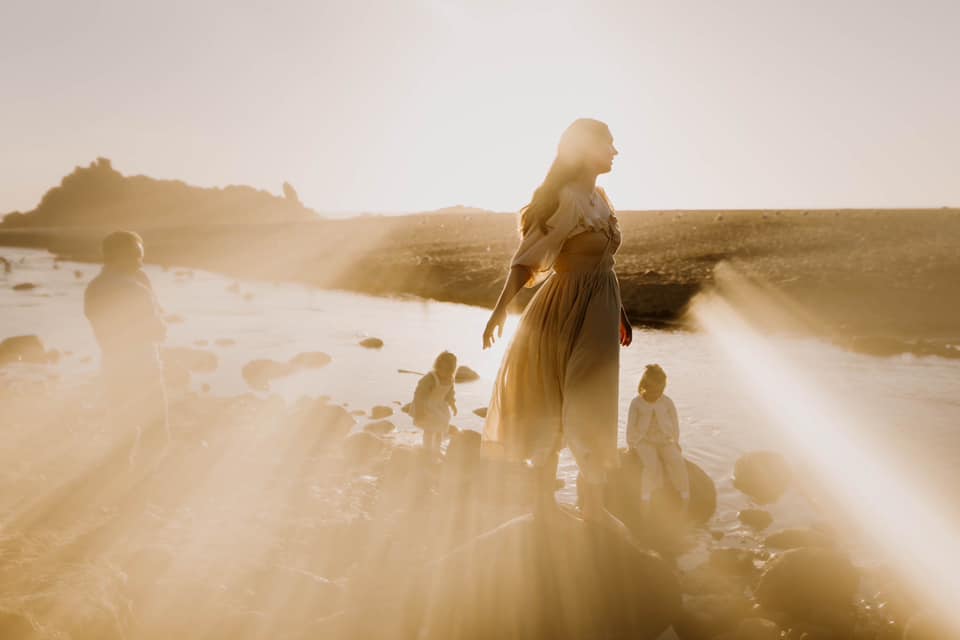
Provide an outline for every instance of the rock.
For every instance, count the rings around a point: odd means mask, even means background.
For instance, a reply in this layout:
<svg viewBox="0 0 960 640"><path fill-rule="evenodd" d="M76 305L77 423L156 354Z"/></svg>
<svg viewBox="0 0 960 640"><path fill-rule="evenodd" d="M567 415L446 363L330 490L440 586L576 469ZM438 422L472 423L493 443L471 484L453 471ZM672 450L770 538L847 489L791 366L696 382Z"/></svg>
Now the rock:
<svg viewBox="0 0 960 640"><path fill-rule="evenodd" d="M401 411L406 414L410 415L411 413L412 407L412 403L407 403L401 406Z"/></svg>
<svg viewBox="0 0 960 640"><path fill-rule="evenodd" d="M331 355L321 352L305 352L297 354L288 362L295 366L305 368L320 368L325 366L332 361Z"/></svg>
<svg viewBox="0 0 960 640"><path fill-rule="evenodd" d="M739 490L754 499L759 503L764 504L776 501L782 495L789 485L792 479L792 472L785 458L779 453L768 451L756 451L745 454L738 459L735 465L734 478L734 486Z"/></svg>
<svg viewBox="0 0 960 640"><path fill-rule="evenodd" d="M682 612L678 621L674 623L673 628L680 640L711 640L719 634L737 629L742 619L750 613L750 603L743 595L735 593L683 596Z"/></svg>
<svg viewBox="0 0 960 640"><path fill-rule="evenodd" d="M363 430L367 432L382 436L392 432L396 429L395 425L390 421L386 420L381 420L369 423L364 426Z"/></svg>
<svg viewBox="0 0 960 640"><path fill-rule="evenodd" d="M198 349L179 347L170 347L161 349L161 357L165 365L171 363L175 363L193 373L211 373L217 370L219 363L218 357L212 352L204 350Z"/></svg>
<svg viewBox="0 0 960 640"><path fill-rule="evenodd" d="M372 349L379 349L383 347L384 343L381 339L373 337L369 337L362 340L358 343L361 347Z"/></svg>
<svg viewBox="0 0 960 640"><path fill-rule="evenodd" d="M479 379L480 377L477 372L466 366L459 366L455 373L455 382L458 383L471 382Z"/></svg>
<svg viewBox="0 0 960 640"><path fill-rule="evenodd" d="M29 291L34 289L38 287L38 285L28 282L20 283L13 286L12 289L15 291Z"/></svg>
<svg viewBox="0 0 960 640"><path fill-rule="evenodd" d="M315 400L304 404L301 408L304 418L304 422L321 443L340 440L350 432L356 424L356 420L352 417L346 409L340 406L328 404L322 400Z"/></svg>
<svg viewBox="0 0 960 640"><path fill-rule="evenodd" d="M633 533L656 548L662 548L661 543L677 539L678 531L695 524L705 524L716 511L716 489L712 480L700 467L689 461L685 461L690 482L690 502L684 512L679 494L671 487L665 487L653 493L651 504L651 515L641 509L642 491L642 464L637 456L622 450L620 454L620 467L612 473L605 489L605 499L608 509L624 522Z"/></svg>
<svg viewBox="0 0 960 640"><path fill-rule="evenodd" d="M736 640L780 640L781 629L778 624L768 619L752 617L741 621L735 635Z"/></svg>
<svg viewBox="0 0 960 640"><path fill-rule="evenodd" d="M241 373L244 379L250 387L258 390L265 391L270 388L270 382L275 379L293 374L297 371L297 367L288 363L283 363L267 359L257 359L247 363L242 369Z"/></svg>
<svg viewBox="0 0 960 640"><path fill-rule="evenodd" d="M228 347L236 345L236 340L226 338L215 339L214 344L221 347Z"/></svg>
<svg viewBox="0 0 960 640"><path fill-rule="evenodd" d="M789 549L809 547L828 548L834 546L833 541L831 537L822 532L811 529L797 528L793 528L784 530L768 535L764 542L765 546L777 549Z"/></svg>
<svg viewBox="0 0 960 640"><path fill-rule="evenodd" d="M387 447L387 443L377 436L368 432L362 431L360 432L351 434L345 438L342 444L342 450L345 460L352 465L364 465L370 463L376 458L383 454Z"/></svg>
<svg viewBox="0 0 960 640"><path fill-rule="evenodd" d="M380 405L378 405L373 407L370 411L370 415L373 419L377 420L391 416L394 412L391 407Z"/></svg>
<svg viewBox="0 0 960 640"><path fill-rule="evenodd" d="M0 365L12 362L20 362L34 364L46 364L54 362L60 358L51 352L48 353L39 337L35 335L22 335L8 338L0 342Z"/></svg>
<svg viewBox="0 0 960 640"><path fill-rule="evenodd" d="M185 318L178 314L171 314L164 316L163 320L168 324L180 324L185 322Z"/></svg>
<svg viewBox="0 0 960 640"><path fill-rule="evenodd" d="M859 583L859 573L846 556L831 550L805 548L789 550L769 562L759 581L755 594L759 602L768 610L786 613L804 620L828 610L850 609Z"/></svg>
<svg viewBox="0 0 960 640"><path fill-rule="evenodd" d="M765 529L771 525L773 521L772 515L767 511L760 509L743 509L738 514L739 520L744 524L754 529L759 530Z"/></svg>
<svg viewBox="0 0 960 640"><path fill-rule="evenodd" d="M735 548L724 547L714 549L710 551L708 563L715 570L723 574L741 577L749 577L758 571L754 564L755 555L751 550Z"/></svg>
<svg viewBox="0 0 960 640"><path fill-rule="evenodd" d="M366 415L365 414L364 410L356 409L358 410L354 410L350 411L350 414L357 417Z"/></svg>
<svg viewBox="0 0 960 640"><path fill-rule="evenodd" d="M486 417L488 411L488 407L481 407L473 410L473 413L478 416L482 418Z"/></svg>
<svg viewBox="0 0 960 640"><path fill-rule="evenodd" d="M409 606L423 614L420 639L427 640L465 640L469 638L548 638L555 640L616 637L637 640L654 640L678 618L681 608L679 585L670 567L657 554L638 548L632 541L606 529L565 516L547 523L528 515L516 518L467 542L435 563L433 573L410 592Z"/></svg>
<svg viewBox="0 0 960 640"><path fill-rule="evenodd" d="M80 270L74 270L73 274L74 274L75 279L82 279L84 275L84 272Z"/></svg>

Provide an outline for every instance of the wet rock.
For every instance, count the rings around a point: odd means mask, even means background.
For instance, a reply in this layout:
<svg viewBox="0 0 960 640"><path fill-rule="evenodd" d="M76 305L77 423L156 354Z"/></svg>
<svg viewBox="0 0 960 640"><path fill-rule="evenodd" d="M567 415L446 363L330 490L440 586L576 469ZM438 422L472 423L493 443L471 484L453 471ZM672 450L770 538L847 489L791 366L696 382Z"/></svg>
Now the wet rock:
<svg viewBox="0 0 960 640"><path fill-rule="evenodd" d="M742 620L734 636L734 640L780 640L781 630L778 624L774 621L763 618L752 617Z"/></svg>
<svg viewBox="0 0 960 640"><path fill-rule="evenodd" d="M242 369L241 373L243 378L251 388L263 391L269 390L271 381L281 377L287 376L296 372L298 368L290 363L283 363L268 359L257 359L247 363Z"/></svg>
<svg viewBox="0 0 960 640"><path fill-rule="evenodd" d="M478 416L482 418L486 417L488 411L488 407L481 407L473 410L473 413Z"/></svg>
<svg viewBox="0 0 960 640"><path fill-rule="evenodd" d="M396 427L390 420L379 420L366 424L363 428L364 431L377 435L382 436L395 431Z"/></svg>
<svg viewBox="0 0 960 640"><path fill-rule="evenodd" d="M847 557L834 551L819 549L805 548L789 550L769 562L761 577L755 593L759 602L770 611L784 612L801 619L808 619L827 610L841 610L850 608L859 583L859 573Z"/></svg>
<svg viewBox="0 0 960 640"><path fill-rule="evenodd" d="M309 368L321 368L329 364L332 360L331 356L323 352L305 352L297 354L288 362L296 367Z"/></svg>
<svg viewBox="0 0 960 640"><path fill-rule="evenodd" d="M741 577L749 577L757 572L754 562L755 558L754 552L744 549L724 547L711 550L708 562L711 567L721 573Z"/></svg>
<svg viewBox="0 0 960 640"><path fill-rule="evenodd" d="M373 337L368 337L358 342L359 346L370 349L379 349L383 347L385 343L381 339Z"/></svg>
<svg viewBox="0 0 960 640"><path fill-rule="evenodd" d="M455 383L463 383L478 380L480 377L477 372L466 366L459 366L455 373Z"/></svg>
<svg viewBox="0 0 960 640"><path fill-rule="evenodd" d="M52 352L47 352L41 340L35 335L22 335L8 338L0 342L0 365L15 362L35 364L46 364L54 362L60 358Z"/></svg>
<svg viewBox="0 0 960 640"><path fill-rule="evenodd" d="M20 283L13 286L12 289L15 291L29 291L33 290L39 286L29 282Z"/></svg>
<svg viewBox="0 0 960 640"><path fill-rule="evenodd" d="M771 525L773 521L773 516L768 512L761 509L743 509L738 514L738 518L745 525L757 530L761 530L765 529Z"/></svg>
<svg viewBox="0 0 960 640"><path fill-rule="evenodd" d="M169 347L161 350L161 357L165 365L175 363L193 373L211 373L217 370L219 363L218 357L214 353L205 350L181 347Z"/></svg>
<svg viewBox="0 0 960 640"><path fill-rule="evenodd" d="M715 514L717 498L716 488L712 480L701 468L690 461L685 460L690 484L690 501L685 510L678 494L671 486L664 487L653 493L649 514L642 509L642 475L643 467L638 457L622 449L620 455L620 467L612 473L605 489L605 498L608 508L634 532L648 543L660 548L658 540L675 539L678 530L686 528L693 524L703 524Z"/></svg>
<svg viewBox="0 0 960 640"><path fill-rule="evenodd" d="M671 568L657 554L638 548L632 541L606 529L565 517L549 523L524 515L475 538L439 560L432 575L422 583L409 600L410 607L422 612L424 622L421 628L423 640L464 640L468 638L549 638L556 640L609 637L654 640L677 619L681 610L679 587Z"/></svg>
<svg viewBox="0 0 960 640"><path fill-rule="evenodd" d="M380 405L378 405L373 407L370 411L370 415L373 419L377 420L391 416L394 412L391 407Z"/></svg>
<svg viewBox="0 0 960 640"><path fill-rule="evenodd" d="M736 593L684 596L682 613L678 621L674 623L673 628L680 640L711 640L719 634L735 630L743 619L750 614L751 606L746 598Z"/></svg>
<svg viewBox="0 0 960 640"><path fill-rule="evenodd" d="M789 485L792 479L792 472L786 460L781 454L770 451L756 451L745 454L738 459L735 465L734 476L734 486L739 490L754 499L759 503L764 504L776 501L782 495Z"/></svg>
<svg viewBox="0 0 960 640"><path fill-rule="evenodd" d="M316 434L317 439L320 443L341 440L351 431L356 424L356 420L352 417L346 409L340 406L328 404L323 400L315 400L304 403L300 408L301 413L304 417L304 421L311 433Z"/></svg>
<svg viewBox="0 0 960 640"><path fill-rule="evenodd" d="M813 529L797 528L791 528L770 534L766 537L764 542L765 546L776 549L789 549L809 547L827 548L833 546L833 539L825 533Z"/></svg>
<svg viewBox="0 0 960 640"><path fill-rule="evenodd" d="M369 463L384 453L388 446L386 442L377 436L368 432L363 431L351 434L345 438L342 444L342 452L346 461L352 465L364 465Z"/></svg>

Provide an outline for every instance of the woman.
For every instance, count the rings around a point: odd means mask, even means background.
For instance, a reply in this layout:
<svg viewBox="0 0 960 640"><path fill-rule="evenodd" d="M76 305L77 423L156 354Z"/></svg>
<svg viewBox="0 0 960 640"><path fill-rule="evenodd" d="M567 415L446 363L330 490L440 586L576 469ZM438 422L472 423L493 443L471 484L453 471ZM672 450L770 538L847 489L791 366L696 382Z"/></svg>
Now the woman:
<svg viewBox="0 0 960 640"><path fill-rule="evenodd" d="M580 468L584 518L596 520L615 520L602 505L602 487L607 471L618 464L617 451L619 348L632 342L632 329L622 305L613 257L621 242L619 225L605 193L595 185L597 176L610 171L616 151L608 126L594 119L578 119L563 132L555 159L545 179L521 214L521 242L512 259L510 273L482 337L486 349L501 335L509 303L524 286L530 287L546 281L527 306L499 370L484 426L483 451L509 459L527 461L540 471L540 507L553 506L558 454L563 445L569 446Z"/></svg>

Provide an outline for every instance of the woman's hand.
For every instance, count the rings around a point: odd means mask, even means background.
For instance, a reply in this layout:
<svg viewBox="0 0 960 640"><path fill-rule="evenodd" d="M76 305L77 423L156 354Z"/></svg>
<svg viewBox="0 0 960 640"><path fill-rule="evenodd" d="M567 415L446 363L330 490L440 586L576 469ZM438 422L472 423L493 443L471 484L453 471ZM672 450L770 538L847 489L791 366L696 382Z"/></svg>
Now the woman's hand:
<svg viewBox="0 0 960 640"><path fill-rule="evenodd" d="M506 312L498 308L493 311L493 312L487 324L483 334L483 348L486 349L493 345L497 338L502 337L503 330L506 318Z"/></svg>
<svg viewBox="0 0 960 640"><path fill-rule="evenodd" d="M625 309L621 306L619 336L620 334L620 344L625 347L629 346L632 342L632 327L626 313Z"/></svg>

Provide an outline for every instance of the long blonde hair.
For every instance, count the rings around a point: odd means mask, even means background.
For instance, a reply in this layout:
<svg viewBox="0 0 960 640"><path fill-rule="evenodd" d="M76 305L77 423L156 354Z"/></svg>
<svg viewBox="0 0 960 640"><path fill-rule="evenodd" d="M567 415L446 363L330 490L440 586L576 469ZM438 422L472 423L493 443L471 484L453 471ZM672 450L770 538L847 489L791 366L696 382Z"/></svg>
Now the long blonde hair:
<svg viewBox="0 0 960 640"><path fill-rule="evenodd" d="M557 154L542 183L535 191L530 202L520 211L520 234L525 235L537 225L545 234L548 230L546 222L556 211L559 204L559 192L566 185L580 176L584 170L583 159L586 149L598 143L611 142L612 136L607 125L601 121L589 118L581 118L574 121L562 134L558 145Z"/></svg>

